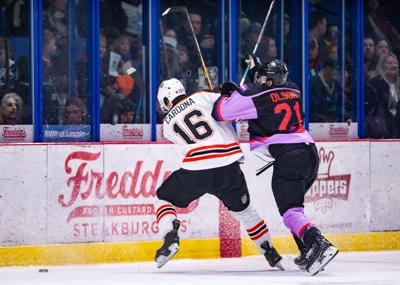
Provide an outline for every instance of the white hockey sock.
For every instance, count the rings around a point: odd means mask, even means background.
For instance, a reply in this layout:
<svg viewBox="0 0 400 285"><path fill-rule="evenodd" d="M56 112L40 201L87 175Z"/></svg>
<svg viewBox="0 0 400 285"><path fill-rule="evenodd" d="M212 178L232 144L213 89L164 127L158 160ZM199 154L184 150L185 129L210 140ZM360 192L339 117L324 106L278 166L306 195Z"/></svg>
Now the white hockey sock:
<svg viewBox="0 0 400 285"><path fill-rule="evenodd" d="M240 212L236 212L230 211L231 214L243 224L252 241L255 243L260 250L261 254L265 251L261 248L261 244L267 241L271 247L273 246L272 239L269 233L269 230L265 222L259 215L253 206L251 204L244 210Z"/></svg>
<svg viewBox="0 0 400 285"><path fill-rule="evenodd" d="M165 234L173 229L173 225L172 223L177 217L176 212L171 203L168 202L163 200L159 200L154 204L156 212L156 216L160 232L164 236Z"/></svg>

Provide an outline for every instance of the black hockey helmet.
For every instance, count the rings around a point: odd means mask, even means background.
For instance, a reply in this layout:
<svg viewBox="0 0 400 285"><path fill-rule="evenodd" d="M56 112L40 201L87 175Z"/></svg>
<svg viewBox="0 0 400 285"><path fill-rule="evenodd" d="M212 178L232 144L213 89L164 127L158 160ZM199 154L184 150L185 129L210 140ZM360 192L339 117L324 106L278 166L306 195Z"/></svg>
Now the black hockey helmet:
<svg viewBox="0 0 400 285"><path fill-rule="evenodd" d="M267 66L267 74L268 80L272 80L273 81L273 85L280 86L286 84L287 79L289 71L285 62L281 60L272 60Z"/></svg>
<svg viewBox="0 0 400 285"><path fill-rule="evenodd" d="M254 82L260 84L266 84L268 80L273 82L271 83L276 86L281 86L285 84L286 83L289 71L285 62L280 60L274 60L269 63L265 63L260 66L257 71L254 78Z"/></svg>

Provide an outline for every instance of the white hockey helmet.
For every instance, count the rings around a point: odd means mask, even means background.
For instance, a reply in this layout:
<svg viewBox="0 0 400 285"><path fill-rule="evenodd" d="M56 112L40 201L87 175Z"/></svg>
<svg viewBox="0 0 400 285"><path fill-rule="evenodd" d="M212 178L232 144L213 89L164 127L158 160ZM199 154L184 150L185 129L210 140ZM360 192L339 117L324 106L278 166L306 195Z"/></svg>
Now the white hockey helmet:
<svg viewBox="0 0 400 285"><path fill-rule="evenodd" d="M173 79L166 80L161 83L158 90L157 97L158 100L161 108L163 112L167 113L170 109L172 107L172 103L174 99L182 95L186 95L186 92L184 87L181 82L177 79L175 78L171 78Z"/></svg>

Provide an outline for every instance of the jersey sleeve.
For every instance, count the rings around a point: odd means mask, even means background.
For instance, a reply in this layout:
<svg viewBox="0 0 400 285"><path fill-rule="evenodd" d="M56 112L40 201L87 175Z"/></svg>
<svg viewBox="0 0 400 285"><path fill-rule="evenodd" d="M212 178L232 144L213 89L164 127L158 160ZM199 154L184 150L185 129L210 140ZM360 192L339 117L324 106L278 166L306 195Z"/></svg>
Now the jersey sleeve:
<svg viewBox="0 0 400 285"><path fill-rule="evenodd" d="M240 120L257 119L257 110L255 105L251 96L243 96L239 90L232 93L230 97L220 96L214 104L212 115L214 119L218 121L235 120L242 119Z"/></svg>

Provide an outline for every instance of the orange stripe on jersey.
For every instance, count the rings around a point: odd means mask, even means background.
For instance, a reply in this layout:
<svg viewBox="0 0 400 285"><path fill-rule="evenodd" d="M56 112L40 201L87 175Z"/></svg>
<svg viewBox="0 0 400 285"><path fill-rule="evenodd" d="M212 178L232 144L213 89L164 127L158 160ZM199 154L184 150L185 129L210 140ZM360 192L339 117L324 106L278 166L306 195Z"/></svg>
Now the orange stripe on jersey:
<svg viewBox="0 0 400 285"><path fill-rule="evenodd" d="M218 158L233 155L238 153L242 153L242 151L240 150L234 150L234 151L221 154L205 155L206 156L196 157L188 157L183 159L183 162L189 162L208 159L214 158Z"/></svg>
<svg viewBox="0 0 400 285"><path fill-rule="evenodd" d="M185 155L188 156L189 156L194 152L201 150L209 149L214 148L228 148L234 146L238 146L240 145L236 142L228 144L219 144L204 146L192 149Z"/></svg>

